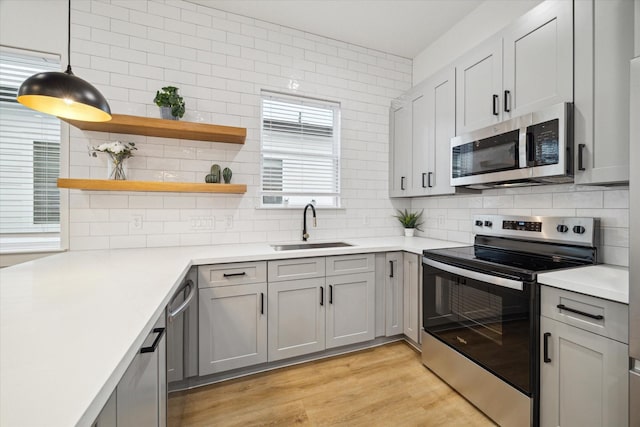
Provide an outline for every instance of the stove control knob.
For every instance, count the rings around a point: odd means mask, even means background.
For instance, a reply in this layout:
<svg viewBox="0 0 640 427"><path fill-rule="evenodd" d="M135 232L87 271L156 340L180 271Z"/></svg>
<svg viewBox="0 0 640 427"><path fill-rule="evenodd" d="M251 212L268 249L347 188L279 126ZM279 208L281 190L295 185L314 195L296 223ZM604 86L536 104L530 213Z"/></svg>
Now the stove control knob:
<svg viewBox="0 0 640 427"><path fill-rule="evenodd" d="M561 233L564 233L568 231L568 226L566 225L561 224L556 227L557 231Z"/></svg>
<svg viewBox="0 0 640 427"><path fill-rule="evenodd" d="M582 234L586 231L584 226L577 225L573 227L573 232L577 234Z"/></svg>
<svg viewBox="0 0 640 427"><path fill-rule="evenodd" d="M492 227L492 222L490 221L485 221L484 224L484 226L488 227Z"/></svg>
<svg viewBox="0 0 640 427"><path fill-rule="evenodd" d="M475 223L476 226L481 227L483 226L483 221L479 220L476 220Z"/></svg>

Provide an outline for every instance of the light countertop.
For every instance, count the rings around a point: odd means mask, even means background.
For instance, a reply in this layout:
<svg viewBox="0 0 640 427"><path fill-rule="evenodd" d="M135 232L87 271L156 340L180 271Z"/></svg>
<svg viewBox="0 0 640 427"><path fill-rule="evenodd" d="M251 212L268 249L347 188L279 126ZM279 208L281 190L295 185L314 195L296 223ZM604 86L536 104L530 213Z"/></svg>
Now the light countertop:
<svg viewBox="0 0 640 427"><path fill-rule="evenodd" d="M256 244L66 252L0 270L0 426L88 426L95 419L144 340L147 334L192 265L402 250L420 254L425 249L460 246L465 244L422 238L389 237L345 240L356 246L338 248L288 251L277 252L267 244Z"/></svg>
<svg viewBox="0 0 640 427"><path fill-rule="evenodd" d="M538 282L547 285L567 290L585 294L622 303L629 304L629 273L627 267L623 267L600 264L591 266L581 267L544 273L538 275Z"/></svg>

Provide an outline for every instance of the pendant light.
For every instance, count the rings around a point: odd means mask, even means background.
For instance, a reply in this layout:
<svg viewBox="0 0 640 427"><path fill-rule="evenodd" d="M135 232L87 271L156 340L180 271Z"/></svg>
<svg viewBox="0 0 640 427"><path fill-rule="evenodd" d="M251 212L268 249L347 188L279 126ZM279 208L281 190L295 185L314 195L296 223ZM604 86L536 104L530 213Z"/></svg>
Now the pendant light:
<svg viewBox="0 0 640 427"><path fill-rule="evenodd" d="M68 65L65 72L44 72L33 75L24 81L18 91L17 101L25 106L35 110L63 118L82 121L102 122L111 120L111 112L107 100L94 86L73 74L70 63L71 23L71 0L68 1Z"/></svg>

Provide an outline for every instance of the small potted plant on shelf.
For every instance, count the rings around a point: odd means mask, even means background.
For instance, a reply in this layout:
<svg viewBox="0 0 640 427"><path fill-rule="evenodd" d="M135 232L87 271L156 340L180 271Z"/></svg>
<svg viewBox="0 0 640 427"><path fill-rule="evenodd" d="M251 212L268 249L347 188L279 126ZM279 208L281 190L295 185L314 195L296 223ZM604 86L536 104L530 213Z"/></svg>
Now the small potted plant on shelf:
<svg viewBox="0 0 640 427"><path fill-rule="evenodd" d="M163 119L168 119L177 120L183 117L185 112L185 103L183 97L178 94L178 88L173 86L166 86L157 92L154 101L161 109L161 115Z"/></svg>
<svg viewBox="0 0 640 427"><path fill-rule="evenodd" d="M423 211L417 212L410 212L406 209L403 211L397 209L398 214L394 215L404 227L404 232L406 237L412 237L416 229L422 231L420 227L423 223L422 219Z"/></svg>

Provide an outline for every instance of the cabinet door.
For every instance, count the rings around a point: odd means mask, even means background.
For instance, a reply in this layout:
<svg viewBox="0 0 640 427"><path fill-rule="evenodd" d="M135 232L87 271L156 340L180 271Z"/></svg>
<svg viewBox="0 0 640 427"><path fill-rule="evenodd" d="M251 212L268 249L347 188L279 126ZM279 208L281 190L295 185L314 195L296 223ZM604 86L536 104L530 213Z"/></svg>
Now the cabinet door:
<svg viewBox="0 0 640 427"><path fill-rule="evenodd" d="M503 60L504 68L502 102L500 106L503 120L529 113L562 102L573 102L573 25L572 2L563 0L547 0L519 19L503 31Z"/></svg>
<svg viewBox="0 0 640 427"><path fill-rule="evenodd" d="M117 417L116 396L116 392L114 391L103 408L91 427L117 427Z"/></svg>
<svg viewBox="0 0 640 427"><path fill-rule="evenodd" d="M628 346L621 343L545 317L541 317L541 368L540 381L541 391L540 414L542 427L599 426L628 426ZM547 342L547 355L551 361L545 361L545 338Z"/></svg>
<svg viewBox="0 0 640 427"><path fill-rule="evenodd" d="M412 116L410 104L401 99L393 102L390 111L390 163L392 166L390 169L389 193L391 197L406 197L411 186L410 179L411 181L412 133L411 122Z"/></svg>
<svg viewBox="0 0 640 427"><path fill-rule="evenodd" d="M403 306L404 302L403 285L403 256L402 252L391 252L386 254L385 295L385 336L392 336L404 333L403 324Z"/></svg>
<svg viewBox="0 0 640 427"><path fill-rule="evenodd" d="M159 408L160 403L166 403L166 397L161 394L167 390L160 386L160 381L166 381L165 373L166 369L165 358L159 356L166 354L166 342L164 338L164 313L151 333L125 372L118 385L116 391L117 427L158 426L164 426L166 421L160 418L166 415L166 408ZM157 341L158 334L162 335L161 339Z"/></svg>
<svg viewBox="0 0 640 427"><path fill-rule="evenodd" d="M373 340L375 336L375 272L341 275L327 278L327 289L326 330L326 349L365 341Z"/></svg>
<svg viewBox="0 0 640 427"><path fill-rule="evenodd" d="M464 133L496 123L501 120L501 111L500 107L502 82L502 40L498 37L493 37L464 55L456 64L456 134Z"/></svg>
<svg viewBox="0 0 640 427"><path fill-rule="evenodd" d="M456 189L450 185L451 169L451 138L455 136L455 69L451 67L439 73L430 79L427 89L430 101L429 118L430 128L429 137L432 147L430 176L427 176L427 184L430 195L454 194Z"/></svg>
<svg viewBox="0 0 640 427"><path fill-rule="evenodd" d="M199 375L205 375L265 362L267 361L267 322L266 299L267 285L263 284L237 285L200 289L199 294Z"/></svg>
<svg viewBox="0 0 640 427"><path fill-rule="evenodd" d="M428 178L434 167L433 144L433 138L430 137L433 129L432 111L432 103L431 94L427 85L423 84L415 89L415 93L412 99L412 169L411 188L410 195L415 196L425 195L429 193Z"/></svg>
<svg viewBox="0 0 640 427"><path fill-rule="evenodd" d="M326 302L325 287L325 277L319 278L269 283L268 288L268 360L273 361L324 350L325 346L325 306Z"/></svg>
<svg viewBox="0 0 640 427"><path fill-rule="evenodd" d="M403 316L404 314L403 324L404 334L412 340L417 343L419 342L420 321L420 279L419 274L421 266L419 260L419 256L415 254L405 253L403 257L403 262L404 266L403 271Z"/></svg>
<svg viewBox="0 0 640 427"><path fill-rule="evenodd" d="M574 114L575 128L574 148L575 182L579 184L601 184L625 182L629 181L629 115L630 87L629 62L633 57L633 2L625 0L610 0L606 1L575 1L575 110Z"/></svg>

